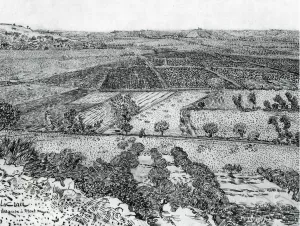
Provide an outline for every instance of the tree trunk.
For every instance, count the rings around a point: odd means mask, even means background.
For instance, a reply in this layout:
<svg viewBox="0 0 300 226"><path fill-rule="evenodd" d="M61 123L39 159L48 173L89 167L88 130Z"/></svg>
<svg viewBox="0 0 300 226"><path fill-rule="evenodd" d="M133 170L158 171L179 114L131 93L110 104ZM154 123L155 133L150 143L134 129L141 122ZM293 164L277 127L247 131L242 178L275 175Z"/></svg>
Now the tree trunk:
<svg viewBox="0 0 300 226"><path fill-rule="evenodd" d="M161 135L162 137L164 132L162 131L161 131Z"/></svg>

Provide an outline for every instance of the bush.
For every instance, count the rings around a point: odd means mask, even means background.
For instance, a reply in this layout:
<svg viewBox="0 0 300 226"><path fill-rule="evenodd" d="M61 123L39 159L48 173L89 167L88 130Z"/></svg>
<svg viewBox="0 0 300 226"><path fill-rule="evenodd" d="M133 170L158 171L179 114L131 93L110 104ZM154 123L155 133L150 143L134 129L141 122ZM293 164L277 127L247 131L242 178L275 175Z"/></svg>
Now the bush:
<svg viewBox="0 0 300 226"><path fill-rule="evenodd" d="M237 125L236 123L233 129L233 132L237 134L242 138L246 132L246 129L247 127L245 123L238 123Z"/></svg>
<svg viewBox="0 0 300 226"><path fill-rule="evenodd" d="M150 153L151 157L153 160L162 158L162 154L159 152L157 148L152 148L151 150L150 148Z"/></svg>
<svg viewBox="0 0 300 226"><path fill-rule="evenodd" d="M130 137L128 140L129 143L135 143L136 139L135 137Z"/></svg>
<svg viewBox="0 0 300 226"><path fill-rule="evenodd" d="M145 150L145 146L141 143L133 143L130 149L128 150L134 153L135 155L139 156L141 152L143 152Z"/></svg>
<svg viewBox="0 0 300 226"><path fill-rule="evenodd" d="M127 149L125 148L129 146L129 145L127 141L120 141L117 145L119 149L124 149L122 150Z"/></svg>
<svg viewBox="0 0 300 226"><path fill-rule="evenodd" d="M118 155L113 158L110 163L111 163L112 166L119 167L127 169L136 168L139 164L138 159L136 155L128 151L123 151Z"/></svg>
<svg viewBox="0 0 300 226"><path fill-rule="evenodd" d="M218 127L216 123L207 123L203 125L203 129L208 135L208 137L211 137L218 132Z"/></svg>
<svg viewBox="0 0 300 226"><path fill-rule="evenodd" d="M33 146L33 142L31 141L21 140L23 139L12 140L8 138L4 138L1 143L0 148L0 158L2 158L5 160L5 164L10 165L12 164L18 166L23 166L29 162L31 161L35 161L38 157L38 153L37 152Z"/></svg>

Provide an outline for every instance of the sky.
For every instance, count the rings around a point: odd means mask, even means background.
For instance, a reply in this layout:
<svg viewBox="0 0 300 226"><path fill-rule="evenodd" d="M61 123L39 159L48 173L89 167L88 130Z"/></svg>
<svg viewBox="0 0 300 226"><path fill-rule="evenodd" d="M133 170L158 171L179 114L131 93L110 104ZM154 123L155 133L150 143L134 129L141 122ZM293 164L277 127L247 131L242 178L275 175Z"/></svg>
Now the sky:
<svg viewBox="0 0 300 226"><path fill-rule="evenodd" d="M299 30L299 11L300 0L0 0L0 23L14 23L24 25L28 25L34 29L38 29L88 31L136 30L144 29L163 30L172 30L191 29L199 27L205 29L284 29Z"/></svg>

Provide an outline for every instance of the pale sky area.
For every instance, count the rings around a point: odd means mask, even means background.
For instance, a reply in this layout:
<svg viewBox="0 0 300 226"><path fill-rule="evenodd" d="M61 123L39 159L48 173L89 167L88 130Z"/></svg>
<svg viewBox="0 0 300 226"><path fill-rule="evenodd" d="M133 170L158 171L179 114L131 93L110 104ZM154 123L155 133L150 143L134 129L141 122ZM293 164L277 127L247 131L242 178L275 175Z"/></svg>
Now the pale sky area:
<svg viewBox="0 0 300 226"><path fill-rule="evenodd" d="M153 29L160 30L173 30L197 28L198 27L206 29L295 29L299 30L299 4L300 0L0 0L0 23L13 23L30 26L34 29L41 28L48 29L98 31L127 30Z"/></svg>

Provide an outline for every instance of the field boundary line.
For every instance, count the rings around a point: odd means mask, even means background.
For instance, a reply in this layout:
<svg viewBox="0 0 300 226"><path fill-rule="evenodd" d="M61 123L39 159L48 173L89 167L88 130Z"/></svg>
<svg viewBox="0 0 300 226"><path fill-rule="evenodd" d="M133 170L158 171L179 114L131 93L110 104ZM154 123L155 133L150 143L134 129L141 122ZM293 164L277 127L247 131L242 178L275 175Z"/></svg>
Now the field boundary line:
<svg viewBox="0 0 300 226"><path fill-rule="evenodd" d="M147 135L143 138L153 138L164 139L166 138L176 140L189 140L204 141L221 142L238 143L253 144L257 144L273 146L287 147L294 148L298 150L300 148L294 145L282 145L276 144L270 141L256 140L258 141L249 141L245 139L235 139L234 137L228 138L213 137L211 138L204 136L187 137L179 136L174 136L166 135L162 136L158 135ZM105 137L109 136L116 137L120 136L127 137L137 137L140 135L138 134L127 134L129 135L121 134L73 134L54 131L28 131L21 134L10 134L12 135L6 134L0 135L0 137L9 137L24 136L28 135L33 134L36 136L39 136L36 134L48 134L59 135L63 137L69 137L67 138L78 137ZM18 131L16 130L10 130L13 131Z"/></svg>

